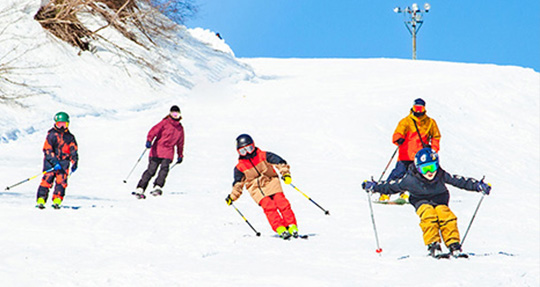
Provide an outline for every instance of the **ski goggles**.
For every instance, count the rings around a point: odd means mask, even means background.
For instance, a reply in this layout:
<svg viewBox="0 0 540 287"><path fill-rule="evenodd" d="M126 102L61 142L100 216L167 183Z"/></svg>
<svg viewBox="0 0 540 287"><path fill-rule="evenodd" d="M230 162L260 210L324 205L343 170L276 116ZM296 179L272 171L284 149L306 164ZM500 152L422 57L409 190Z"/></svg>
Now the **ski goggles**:
<svg viewBox="0 0 540 287"><path fill-rule="evenodd" d="M56 126L59 128L67 128L69 124L68 122L56 122Z"/></svg>
<svg viewBox="0 0 540 287"><path fill-rule="evenodd" d="M426 174L429 172L433 173L438 170L438 165L436 161L428 163L426 163L418 166L417 168L420 173L425 175Z"/></svg>
<svg viewBox="0 0 540 287"><path fill-rule="evenodd" d="M237 148L238 153L242 156L244 156L248 154L250 154L254 152L255 148L254 144L249 144L249 145L242 147L238 149Z"/></svg>
<svg viewBox="0 0 540 287"><path fill-rule="evenodd" d="M412 108L415 113L421 113L425 112L425 106L419 105L414 105L413 108Z"/></svg>

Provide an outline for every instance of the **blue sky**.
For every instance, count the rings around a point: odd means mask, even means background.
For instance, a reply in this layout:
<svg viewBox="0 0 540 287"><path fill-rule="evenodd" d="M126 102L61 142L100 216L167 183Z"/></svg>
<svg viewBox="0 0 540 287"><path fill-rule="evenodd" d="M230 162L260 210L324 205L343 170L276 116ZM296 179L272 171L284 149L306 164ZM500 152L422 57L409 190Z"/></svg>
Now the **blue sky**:
<svg viewBox="0 0 540 287"><path fill-rule="evenodd" d="M403 15L394 13L392 8L411 6L414 1L310 0L195 0L200 10L196 17L187 21L187 27L201 27L220 33L238 57L309 58L398 58L409 59L412 55L412 39L403 22ZM435 60L474 63L488 63L528 67L540 72L540 0L494 1L435 0L429 2L432 10L424 16L424 24L417 36L417 59L422 60ZM416 2L421 6L426 2Z"/></svg>

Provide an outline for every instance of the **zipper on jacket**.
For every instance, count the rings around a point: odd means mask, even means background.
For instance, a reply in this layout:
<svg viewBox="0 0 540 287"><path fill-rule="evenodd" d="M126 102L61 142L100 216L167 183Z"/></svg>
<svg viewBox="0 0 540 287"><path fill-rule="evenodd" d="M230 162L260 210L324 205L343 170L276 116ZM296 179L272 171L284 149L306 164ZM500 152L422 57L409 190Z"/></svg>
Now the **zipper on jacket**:
<svg viewBox="0 0 540 287"><path fill-rule="evenodd" d="M252 165L253 167L257 172L259 176L257 177L257 181L258 187L260 191L263 196L266 196L263 191L260 184L260 178L262 175L258 170L252 161L251 158L248 158L248 159Z"/></svg>

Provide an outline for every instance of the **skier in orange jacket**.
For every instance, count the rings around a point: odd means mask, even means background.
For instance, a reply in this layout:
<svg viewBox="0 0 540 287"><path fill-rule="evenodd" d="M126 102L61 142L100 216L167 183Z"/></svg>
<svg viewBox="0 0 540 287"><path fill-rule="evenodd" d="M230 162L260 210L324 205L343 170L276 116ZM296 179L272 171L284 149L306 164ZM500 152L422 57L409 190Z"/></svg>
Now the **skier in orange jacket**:
<svg viewBox="0 0 540 287"><path fill-rule="evenodd" d="M423 148L431 147L435 152L439 152L440 134L436 121L426 115L425 101L420 98L415 100L408 116L402 119L398 124L394 132L392 139L393 143L399 146L399 151L398 160L395 167L390 174L387 181L396 180L404 176L409 166L413 163L415 154ZM381 193L380 201L389 200L389 196ZM403 192L400 196L405 200L409 197Z"/></svg>

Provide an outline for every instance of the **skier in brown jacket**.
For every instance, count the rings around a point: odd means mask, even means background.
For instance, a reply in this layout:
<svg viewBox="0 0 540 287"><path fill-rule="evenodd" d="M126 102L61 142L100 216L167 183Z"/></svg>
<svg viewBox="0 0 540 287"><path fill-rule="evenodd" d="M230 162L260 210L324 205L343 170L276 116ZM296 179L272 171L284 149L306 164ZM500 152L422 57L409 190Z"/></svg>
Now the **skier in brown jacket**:
<svg viewBox="0 0 540 287"><path fill-rule="evenodd" d="M291 184L291 179L289 169L290 168L286 161L274 153L263 151L256 147L250 135L244 134L237 137L237 150L239 154L239 161L234 170L234 179L232 193L225 198L228 205L240 197L245 186L256 203L261 206L273 230L279 234L284 239L288 239L292 236L296 238L299 236L295 215L288 200L286 199L280 184L280 179L274 168L278 169L286 184Z"/></svg>

